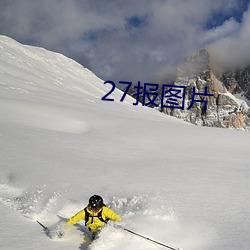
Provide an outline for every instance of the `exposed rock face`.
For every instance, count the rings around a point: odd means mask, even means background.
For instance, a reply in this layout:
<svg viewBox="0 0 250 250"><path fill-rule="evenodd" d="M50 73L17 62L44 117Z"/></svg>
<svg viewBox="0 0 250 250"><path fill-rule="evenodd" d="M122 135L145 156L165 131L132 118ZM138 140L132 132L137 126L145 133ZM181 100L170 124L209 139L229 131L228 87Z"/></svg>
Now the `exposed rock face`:
<svg viewBox="0 0 250 250"><path fill-rule="evenodd" d="M230 70L221 74L218 74L218 79L219 79L223 82L230 93L235 94L240 94L247 99L250 100L250 66L247 67L243 69Z"/></svg>
<svg viewBox="0 0 250 250"><path fill-rule="evenodd" d="M196 54L188 58L177 70L177 78L172 85L185 87L185 102L184 109L177 109L174 105L169 108L163 108L163 112L169 115L177 117L194 124L206 126L242 129L248 129L250 126L250 110L245 101L237 99L233 94L236 93L242 93L246 98L250 96L250 92L249 88L250 82L250 67L244 71L238 71L225 73L218 76L213 72L211 68L209 54L207 50L203 49ZM195 87L195 93L208 93L210 96L195 94L195 100L191 108L193 94L193 87ZM166 104L169 100L168 96L165 100ZM207 108L205 112L205 101L207 104ZM179 104L183 100L178 100ZM205 88L207 88L207 92L205 92Z"/></svg>

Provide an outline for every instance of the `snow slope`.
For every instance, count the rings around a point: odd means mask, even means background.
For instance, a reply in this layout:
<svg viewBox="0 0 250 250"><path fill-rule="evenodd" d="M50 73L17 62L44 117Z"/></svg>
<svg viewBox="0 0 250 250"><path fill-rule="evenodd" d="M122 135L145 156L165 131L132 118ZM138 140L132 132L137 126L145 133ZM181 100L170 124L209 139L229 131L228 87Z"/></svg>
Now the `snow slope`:
<svg viewBox="0 0 250 250"><path fill-rule="evenodd" d="M250 200L250 159L249 154L250 136L248 132L210 128L197 127L160 113L150 108L133 105L134 100L128 96L120 103L123 92L116 90L111 94L115 102L107 102L100 100L111 88L87 69L62 55L39 48L22 45L7 37L0 36L0 196L1 225L0 249L79 249L102 250L106 249L137 250L163 249L157 245L109 225L102 232L99 239L91 244L82 231L86 231L82 223L69 229L63 239L50 239L36 222L38 220L53 228L59 220L58 215L67 218L79 211L87 204L89 196L96 193L102 195L107 205L113 209L123 217L123 226L138 233L173 247L180 247L186 250L210 250L214 249L227 250L248 250L250 246Z"/></svg>

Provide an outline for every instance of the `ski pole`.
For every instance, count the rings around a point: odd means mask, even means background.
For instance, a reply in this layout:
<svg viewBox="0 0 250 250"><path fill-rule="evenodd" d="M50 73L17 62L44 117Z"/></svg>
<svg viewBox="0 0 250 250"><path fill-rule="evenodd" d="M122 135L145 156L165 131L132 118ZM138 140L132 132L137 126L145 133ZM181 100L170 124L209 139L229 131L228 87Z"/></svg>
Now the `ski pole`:
<svg viewBox="0 0 250 250"><path fill-rule="evenodd" d="M45 229L43 230L48 230L48 228L42 224L42 223L37 220L37 223L43 227Z"/></svg>
<svg viewBox="0 0 250 250"><path fill-rule="evenodd" d="M156 241L144 236L130 230L125 228L121 228L124 230L130 233L145 239L152 242L167 248L173 250L181 250L178 248L174 248L166 245L162 243Z"/></svg>

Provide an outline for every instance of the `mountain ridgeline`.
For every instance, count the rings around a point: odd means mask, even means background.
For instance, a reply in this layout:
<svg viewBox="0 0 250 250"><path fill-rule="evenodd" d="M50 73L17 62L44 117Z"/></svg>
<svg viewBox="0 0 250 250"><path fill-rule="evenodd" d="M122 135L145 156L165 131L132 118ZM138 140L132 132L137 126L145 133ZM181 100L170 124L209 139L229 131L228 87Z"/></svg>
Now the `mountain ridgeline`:
<svg viewBox="0 0 250 250"><path fill-rule="evenodd" d="M173 97L165 94L164 101L164 106L157 107L158 110L168 115L176 117L196 125L225 128L229 128L247 130L250 128L250 110L249 106L250 98L250 67L224 71L220 71L213 64L208 50L203 49L189 57L177 68L175 80L167 85L173 85L184 90L181 96L185 99L177 98L174 105L171 101ZM162 92L161 88L158 93L158 103L161 98ZM201 94L207 93L207 95L197 95ZM166 93L165 88L163 93ZM183 108L176 108L177 106ZM207 104L205 108L205 103Z"/></svg>

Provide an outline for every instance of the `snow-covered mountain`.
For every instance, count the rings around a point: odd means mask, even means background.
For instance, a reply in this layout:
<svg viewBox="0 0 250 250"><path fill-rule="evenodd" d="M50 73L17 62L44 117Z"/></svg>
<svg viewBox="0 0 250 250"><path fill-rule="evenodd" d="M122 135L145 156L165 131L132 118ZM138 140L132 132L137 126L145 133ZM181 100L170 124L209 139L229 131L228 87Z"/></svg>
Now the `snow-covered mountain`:
<svg viewBox="0 0 250 250"><path fill-rule="evenodd" d="M123 226L145 236L175 248L181 247L185 250L233 250L237 249L248 250L250 245L249 234L250 203L249 199L250 191L249 150L250 134L241 131L216 129L195 126L146 107L133 105L134 99L127 95L122 103L123 92L115 89L110 96L114 101L102 101L101 98L110 91L111 87L82 66L62 55L39 48L22 45L8 37L0 36L0 201L1 221L0 248L6 250L21 249L55 249L110 250L163 249L160 246L122 230L109 225L102 231L99 238L92 244L84 234L84 222L68 230L62 239L49 239L35 220L39 220L52 229L59 220L58 215L67 218L79 211L87 204L89 196L96 193L102 195L106 204L122 216Z"/></svg>
<svg viewBox="0 0 250 250"><path fill-rule="evenodd" d="M237 95L241 98L245 99L249 106L250 104L250 65L246 67L236 68L238 69L225 70L223 73L219 72L217 73L217 77L224 83L226 87L229 92L235 95Z"/></svg>
<svg viewBox="0 0 250 250"><path fill-rule="evenodd" d="M186 59L186 61L178 67L176 79L173 84L174 86L186 86L185 97L185 109L164 108L163 112L167 114L180 118L191 123L205 126L242 129L249 129L250 125L250 109L247 103L248 99L247 100L250 85L248 71L229 72L224 74L216 72L214 68L213 61L208 50L203 49ZM207 88L207 93L213 96L209 96L195 95L195 100L205 100L207 103L207 109L205 113L204 109L204 102L195 102L189 110L188 108L192 102L193 94L193 86L195 89L195 93L205 93L205 88ZM241 95L236 96L232 95L237 93L236 88ZM169 98L166 98L167 103ZM180 103L183 100L179 100Z"/></svg>

